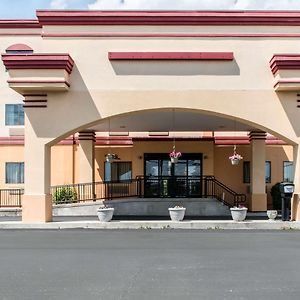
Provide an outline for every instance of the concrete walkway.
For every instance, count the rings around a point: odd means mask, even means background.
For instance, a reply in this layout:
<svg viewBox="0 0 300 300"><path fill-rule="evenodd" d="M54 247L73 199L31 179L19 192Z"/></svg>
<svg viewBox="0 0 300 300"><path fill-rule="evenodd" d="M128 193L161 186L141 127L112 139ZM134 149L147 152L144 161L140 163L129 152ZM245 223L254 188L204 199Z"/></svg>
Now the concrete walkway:
<svg viewBox="0 0 300 300"><path fill-rule="evenodd" d="M131 221L112 221L107 223L103 223L95 220L69 220L67 221L56 221L48 223L43 223L25 224L20 221L4 221L0 222L0 229L188 229L211 230L243 230L247 229L252 230L300 230L300 222L289 222L262 220L247 220L243 222L238 222L226 220L214 220L210 221L206 220L185 220L181 222L177 222L161 220L149 220L141 221L137 220Z"/></svg>

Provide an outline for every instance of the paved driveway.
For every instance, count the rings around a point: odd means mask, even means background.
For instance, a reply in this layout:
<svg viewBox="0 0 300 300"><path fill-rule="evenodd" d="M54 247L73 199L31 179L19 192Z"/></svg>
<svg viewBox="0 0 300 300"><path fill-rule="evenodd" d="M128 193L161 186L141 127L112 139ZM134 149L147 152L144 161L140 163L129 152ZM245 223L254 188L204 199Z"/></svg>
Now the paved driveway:
<svg viewBox="0 0 300 300"><path fill-rule="evenodd" d="M0 232L0 299L60 299L84 300L93 299L136 299L140 300L153 299L300 299L300 231L255 232L247 231L204 231L146 230L118 231L108 230L20 231L7 230Z"/></svg>

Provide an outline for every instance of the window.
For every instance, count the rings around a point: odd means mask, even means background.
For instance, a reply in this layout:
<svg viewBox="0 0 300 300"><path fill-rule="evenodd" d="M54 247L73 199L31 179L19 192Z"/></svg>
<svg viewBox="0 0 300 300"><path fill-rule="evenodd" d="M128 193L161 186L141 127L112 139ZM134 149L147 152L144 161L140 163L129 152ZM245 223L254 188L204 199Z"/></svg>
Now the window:
<svg viewBox="0 0 300 300"><path fill-rule="evenodd" d="M250 162L248 161L244 161L243 164L243 183L250 183ZM266 161L265 164L265 182L267 183L271 183L271 161Z"/></svg>
<svg viewBox="0 0 300 300"><path fill-rule="evenodd" d="M265 182L267 183L271 183L271 161L266 161L265 164Z"/></svg>
<svg viewBox="0 0 300 300"><path fill-rule="evenodd" d="M6 183L9 184L19 184L24 183L24 163L22 162L7 162L6 165Z"/></svg>
<svg viewBox="0 0 300 300"><path fill-rule="evenodd" d="M105 162L105 181L116 181L131 180L132 178L132 163L130 162Z"/></svg>
<svg viewBox="0 0 300 300"><path fill-rule="evenodd" d="M5 125L24 125L24 109L22 104L6 104L5 107Z"/></svg>
<svg viewBox="0 0 300 300"><path fill-rule="evenodd" d="M250 161L244 161L243 164L243 183L250 183Z"/></svg>
<svg viewBox="0 0 300 300"><path fill-rule="evenodd" d="M293 162L291 161L284 161L283 164L283 181L286 182L293 182L294 180L294 171Z"/></svg>

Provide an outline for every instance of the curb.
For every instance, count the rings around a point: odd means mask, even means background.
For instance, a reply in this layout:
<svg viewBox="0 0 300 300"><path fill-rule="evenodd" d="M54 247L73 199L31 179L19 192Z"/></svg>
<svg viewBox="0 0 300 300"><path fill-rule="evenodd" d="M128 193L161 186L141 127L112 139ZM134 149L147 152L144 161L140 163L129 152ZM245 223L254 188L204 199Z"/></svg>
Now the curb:
<svg viewBox="0 0 300 300"><path fill-rule="evenodd" d="M180 222L168 221L113 221L105 223L106 222L92 221L73 221L59 222L39 223L25 224L20 221L0 222L0 229L22 229L20 230L36 229L47 230L52 229L135 229L133 230L142 229L176 229L199 230L300 230L300 222L265 221L246 221L242 222L226 221L196 221L184 221Z"/></svg>

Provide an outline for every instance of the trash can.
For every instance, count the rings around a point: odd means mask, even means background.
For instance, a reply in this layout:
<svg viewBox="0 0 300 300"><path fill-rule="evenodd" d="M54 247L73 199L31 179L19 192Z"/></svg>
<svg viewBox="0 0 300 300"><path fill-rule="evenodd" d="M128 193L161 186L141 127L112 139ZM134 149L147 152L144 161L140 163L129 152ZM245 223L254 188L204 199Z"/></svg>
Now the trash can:
<svg viewBox="0 0 300 300"><path fill-rule="evenodd" d="M290 219L290 211L291 199L294 192L294 184L292 183L287 182L283 182L281 183L280 184L280 189L282 204L281 214L282 216L282 221L289 221Z"/></svg>

